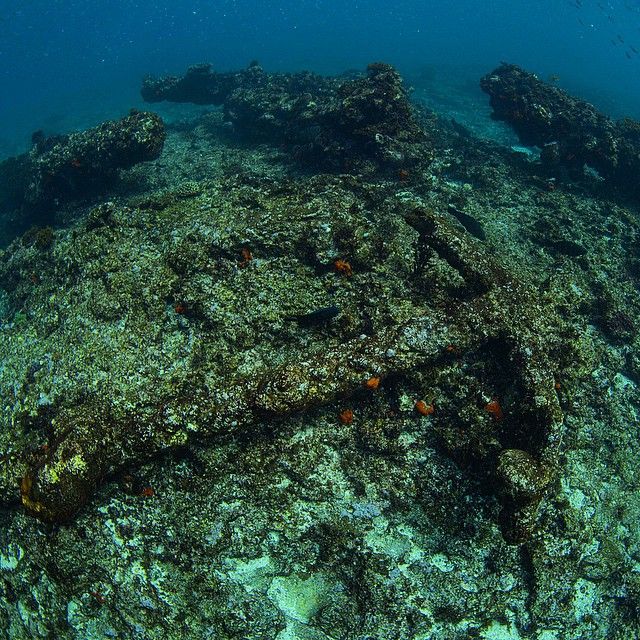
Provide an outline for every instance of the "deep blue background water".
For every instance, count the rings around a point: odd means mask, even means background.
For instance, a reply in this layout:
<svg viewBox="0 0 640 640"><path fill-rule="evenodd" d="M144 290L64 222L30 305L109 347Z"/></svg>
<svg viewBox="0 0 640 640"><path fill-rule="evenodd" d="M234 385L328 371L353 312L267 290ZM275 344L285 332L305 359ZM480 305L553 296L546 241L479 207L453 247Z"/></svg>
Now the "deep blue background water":
<svg viewBox="0 0 640 640"><path fill-rule="evenodd" d="M0 0L0 157L26 149L31 132L42 127L49 133L90 126L105 118L121 116L132 106L140 106L139 87L144 74L180 73L190 64L208 60L221 70L242 67L255 58L268 70L308 69L328 74L382 60L394 63L409 77L425 65L440 71L442 80L460 79L474 93L477 79L503 60L517 63L545 77L557 73L560 85L592 101L616 117L625 114L640 118L640 57L631 47L640 52L640 0L460 0L456 2L364 0L339 2L332 0L189 0Z"/></svg>

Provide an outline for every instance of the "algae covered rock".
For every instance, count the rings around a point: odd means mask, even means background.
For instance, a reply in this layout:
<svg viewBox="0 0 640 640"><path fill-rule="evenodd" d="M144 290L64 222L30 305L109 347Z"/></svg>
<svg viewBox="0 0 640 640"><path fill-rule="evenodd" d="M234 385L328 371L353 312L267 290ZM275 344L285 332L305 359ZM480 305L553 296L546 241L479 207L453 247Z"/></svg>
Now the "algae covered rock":
<svg viewBox="0 0 640 640"><path fill-rule="evenodd" d="M96 127L67 135L46 137L42 132L36 132L33 137L33 146L30 152L17 158L11 158L0 163L0 186L4 185L0 209L6 211L19 210L21 217L30 218L47 210L54 210L62 203L94 194L111 185L118 171L157 158L161 153L165 138L164 123L158 115L149 112L133 111L129 115L119 120L105 122ZM52 217L49 211L47 217Z"/></svg>
<svg viewBox="0 0 640 640"><path fill-rule="evenodd" d="M542 147L542 158L552 171L562 166L574 177L583 177L585 165L596 171L609 184L624 192L638 196L637 182L640 171L640 123L628 118L616 122L585 101L574 97L557 87L542 81L534 74L527 72L516 65L504 63L481 79L480 86L489 95L494 117L507 122L513 127L524 144L536 145Z"/></svg>
<svg viewBox="0 0 640 640"><path fill-rule="evenodd" d="M190 68L183 77L149 78L143 83L142 96L147 102L170 101L223 105L225 118L245 140L287 146L296 161L306 167L369 172L382 169L405 169L431 157L430 146L423 130L418 124L414 107L410 102L401 77L392 66L384 63L374 63L368 66L366 75L353 79L321 76L307 72L291 74L267 73L255 62L240 72L214 72L209 64Z"/></svg>
<svg viewBox="0 0 640 640"><path fill-rule="evenodd" d="M136 111L121 120L106 122L92 129L62 137L52 145L41 144L47 150L42 151L37 143L31 154L33 165L33 175L25 194L25 201L31 206L41 206L54 200L80 196L101 186L116 170L128 168L138 163L155 159L161 154L165 137L164 125L160 117L153 113Z"/></svg>

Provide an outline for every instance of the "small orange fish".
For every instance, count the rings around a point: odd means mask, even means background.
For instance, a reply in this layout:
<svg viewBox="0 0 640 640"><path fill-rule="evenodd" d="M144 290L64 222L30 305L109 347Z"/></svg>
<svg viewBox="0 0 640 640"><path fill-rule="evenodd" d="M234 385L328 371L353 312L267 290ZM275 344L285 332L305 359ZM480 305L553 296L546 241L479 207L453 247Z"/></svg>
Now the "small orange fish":
<svg viewBox="0 0 640 640"><path fill-rule="evenodd" d="M353 411L350 409L345 409L338 416L341 423L347 425L352 423L354 416Z"/></svg>
<svg viewBox="0 0 640 640"><path fill-rule="evenodd" d="M350 263L345 260L341 259L337 259L334 263L334 268L335 266L336 271L346 276L351 276L353 272Z"/></svg>

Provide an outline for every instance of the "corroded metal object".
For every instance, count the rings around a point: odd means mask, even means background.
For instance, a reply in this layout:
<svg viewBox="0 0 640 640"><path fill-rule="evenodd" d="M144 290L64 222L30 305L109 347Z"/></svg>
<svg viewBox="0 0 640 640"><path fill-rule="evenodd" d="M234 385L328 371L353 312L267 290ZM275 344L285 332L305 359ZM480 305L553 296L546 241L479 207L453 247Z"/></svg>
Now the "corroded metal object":
<svg viewBox="0 0 640 640"><path fill-rule="evenodd" d="M248 437L255 428L274 428L289 416L371 392L366 382L410 378L421 372L434 378L459 374L469 368L487 365L487 370L499 370L500 383L506 390L503 410L490 412L460 388L450 392L458 394L458 409L449 414L434 415L434 428L448 454L491 480L503 507L502 526L507 541L524 542L533 530L538 506L555 471L562 421L554 383L555 366L547 351L547 312L540 303L536 291L512 275L484 251L482 244L442 213L398 203L389 206L402 214L406 234L413 235L416 252L458 274L458 286L422 305L415 315L378 329L375 333L306 349L292 348L285 362L247 374L228 372L214 390L206 381L216 364L199 355L197 369L181 383L158 390L141 409L124 410L119 399L91 394L36 418L52 436L44 449L7 452L3 458L0 491L3 502L13 502L18 496L29 513L49 523L72 519L107 477L162 453L240 433ZM413 276L417 287L426 276L416 272Z"/></svg>

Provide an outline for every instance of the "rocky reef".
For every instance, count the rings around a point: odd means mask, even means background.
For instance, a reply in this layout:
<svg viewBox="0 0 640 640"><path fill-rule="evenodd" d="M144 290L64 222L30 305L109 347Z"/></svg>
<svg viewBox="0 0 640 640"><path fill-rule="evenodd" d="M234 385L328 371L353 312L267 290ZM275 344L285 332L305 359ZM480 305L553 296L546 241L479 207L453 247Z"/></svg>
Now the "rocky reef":
<svg viewBox="0 0 640 640"><path fill-rule="evenodd" d="M429 157L429 147L424 144L425 132L416 122L414 106L410 103L400 75L392 66L382 63L370 64L365 75L348 79L322 76L306 72L294 74L267 73L255 62L243 71L222 73L213 71L210 65L204 64L191 67L183 77L147 78L142 86L142 96L148 102L168 101L218 105L224 106L225 120L235 127L236 132L255 143L261 141L276 145L287 145L290 153L303 166L353 172L374 172L384 168L393 171L405 170Z"/></svg>
<svg viewBox="0 0 640 640"><path fill-rule="evenodd" d="M511 64L503 64L481 79L480 87L489 95L495 118L508 122L515 130L524 144L542 147L542 159L546 166L557 173L559 168L563 169L573 178L584 176L585 166L596 171L611 187L635 197L639 196L638 179L640 172L640 123L627 118L616 122L585 101L571 96L558 87L541 81L537 76Z"/></svg>
<svg viewBox="0 0 640 640"><path fill-rule="evenodd" d="M267 74L255 65L237 74L219 74L200 66L183 77L145 83L148 94L224 106L168 128L162 158L123 169L121 183L153 186L79 210L66 226L32 228L0 253L0 496L5 524L0 531L0 628L12 638L79 638L314 640L505 638L535 640L636 637L638 630L640 540L639 441L633 416L640 399L639 276L640 216L627 202L603 198L568 180L548 189L548 167L473 136L410 104L393 68L376 64L363 76L322 80L310 74ZM316 142L334 136L336 146L317 162L300 163L306 131L296 115L275 108L289 103L306 77L311 91L327 90L325 121L312 106ZM376 133L414 150L413 162L397 165L372 145ZM259 116L257 95L273 119ZM227 125L234 108L236 134Z"/></svg>
<svg viewBox="0 0 640 640"><path fill-rule="evenodd" d="M66 135L46 136L40 131L34 133L32 138L33 146L30 153L3 161L0 165L0 211L13 216L19 223L43 213L50 221L53 217L52 213L61 203L95 194L111 185L119 170L130 168L138 163L156 159L161 153L165 137L164 125L160 117L153 113L135 111L121 120L105 122L95 128Z"/></svg>

